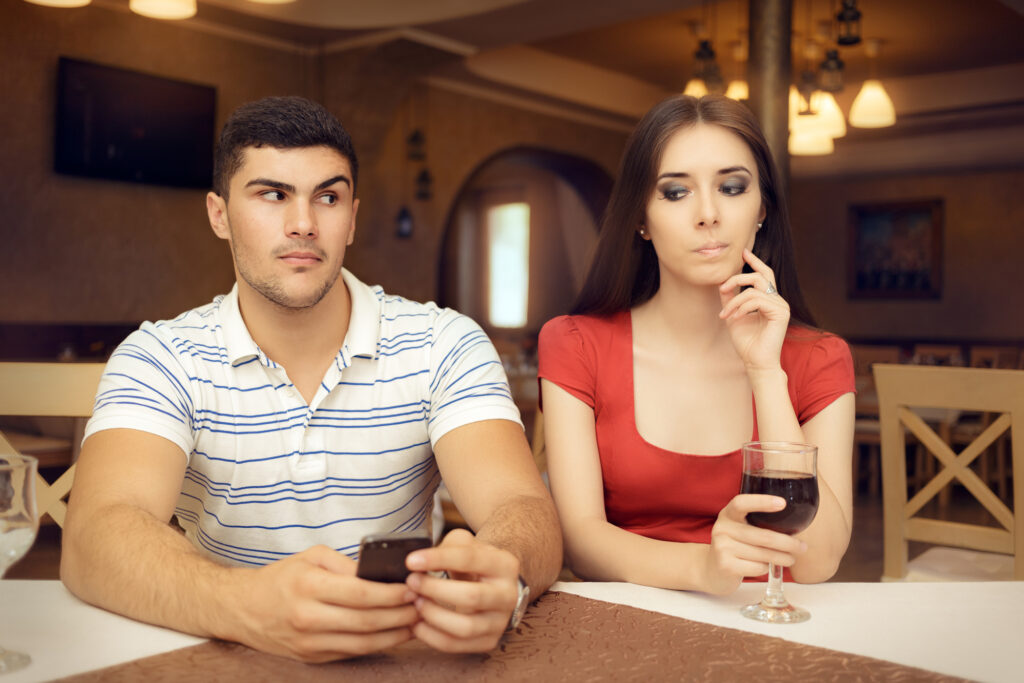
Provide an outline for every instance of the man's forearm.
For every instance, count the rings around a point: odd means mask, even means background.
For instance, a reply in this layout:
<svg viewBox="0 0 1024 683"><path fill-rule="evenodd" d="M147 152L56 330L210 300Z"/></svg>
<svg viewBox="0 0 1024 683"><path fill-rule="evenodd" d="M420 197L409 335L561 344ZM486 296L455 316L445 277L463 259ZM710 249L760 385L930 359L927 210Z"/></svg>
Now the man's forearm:
<svg viewBox="0 0 1024 683"><path fill-rule="evenodd" d="M221 605L229 596L225 594L229 573L240 571L218 565L201 556L183 534L139 508L128 505L114 505L96 510L87 517L70 517L62 551L61 578L70 590L84 601L129 617L205 637L231 638Z"/></svg>
<svg viewBox="0 0 1024 683"><path fill-rule="evenodd" d="M562 566L562 536L556 511L550 499L533 496L521 495L510 499L495 509L476 533L478 539L508 551L519 559L521 574L531 589L531 599L536 599L556 580Z"/></svg>

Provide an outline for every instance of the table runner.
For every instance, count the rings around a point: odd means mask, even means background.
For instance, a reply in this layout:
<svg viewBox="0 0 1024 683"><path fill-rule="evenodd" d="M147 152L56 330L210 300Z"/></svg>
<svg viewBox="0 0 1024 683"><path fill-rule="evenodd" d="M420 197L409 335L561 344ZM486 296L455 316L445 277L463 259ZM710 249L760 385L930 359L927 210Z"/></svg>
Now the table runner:
<svg viewBox="0 0 1024 683"><path fill-rule="evenodd" d="M63 679L75 683L133 681L279 681L284 680L329 681L413 680L423 683L459 680L488 681L640 681L663 680L737 681L847 680L868 681L955 681L959 679L883 661L716 626L563 593L547 593L532 607L518 629L506 636L497 648L486 654L456 655L437 652L415 641L384 653L321 665L309 665L258 652L242 645L218 640Z"/></svg>

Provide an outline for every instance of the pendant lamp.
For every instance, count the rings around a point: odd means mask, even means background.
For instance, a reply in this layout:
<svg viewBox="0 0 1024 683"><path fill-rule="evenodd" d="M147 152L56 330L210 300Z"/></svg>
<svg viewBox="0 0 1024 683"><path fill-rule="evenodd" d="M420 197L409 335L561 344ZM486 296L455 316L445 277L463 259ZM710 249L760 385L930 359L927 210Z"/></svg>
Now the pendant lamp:
<svg viewBox="0 0 1024 683"><path fill-rule="evenodd" d="M130 0L129 7L135 13L151 18L169 20L178 20L190 18L196 14L196 0Z"/></svg>
<svg viewBox="0 0 1024 683"><path fill-rule="evenodd" d="M50 7L65 8L74 8L86 6L90 4L91 0L26 0L33 4Z"/></svg>

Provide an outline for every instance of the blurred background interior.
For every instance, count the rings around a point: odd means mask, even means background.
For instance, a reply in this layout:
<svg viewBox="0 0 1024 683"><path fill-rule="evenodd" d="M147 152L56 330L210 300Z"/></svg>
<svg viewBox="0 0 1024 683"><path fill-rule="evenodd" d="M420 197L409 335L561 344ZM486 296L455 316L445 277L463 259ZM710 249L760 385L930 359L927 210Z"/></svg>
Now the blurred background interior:
<svg viewBox="0 0 1024 683"><path fill-rule="evenodd" d="M235 107L261 96L298 94L320 101L341 119L354 138L361 163L359 232L345 264L362 279L404 296L454 307L478 320L496 342L531 435L536 404L535 338L544 321L567 310L580 284L626 137L642 113L665 95L701 87L744 97L752 19L747 0L452 0L444 3L415 0L300 0L282 4L258 0L0 0L0 127L5 133L0 144L0 226L6 246L0 277L0 360L102 360L140 321L172 317L230 289L234 278L228 249L210 231L204 208L214 133ZM877 501L877 415L872 416L870 363L884 361L1020 367L1024 325L1016 290L1024 218L1024 0L797 0L765 3L788 15L791 136L774 150L787 174L799 279L820 325L853 343L862 391L858 438L861 497ZM28 438L60 468L74 456L75 421L7 419L1 425ZM880 512L858 527L869 546L850 556L844 580L878 579ZM991 462L985 477L998 478L998 461Z"/></svg>

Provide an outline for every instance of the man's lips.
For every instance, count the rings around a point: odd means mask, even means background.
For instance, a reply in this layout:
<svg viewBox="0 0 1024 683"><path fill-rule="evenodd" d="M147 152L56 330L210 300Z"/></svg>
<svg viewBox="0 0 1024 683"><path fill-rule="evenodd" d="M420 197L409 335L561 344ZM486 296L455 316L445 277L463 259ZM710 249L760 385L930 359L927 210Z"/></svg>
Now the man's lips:
<svg viewBox="0 0 1024 683"><path fill-rule="evenodd" d="M320 262L322 260L318 255L311 252L290 252L278 257L287 263L294 265L313 265Z"/></svg>

